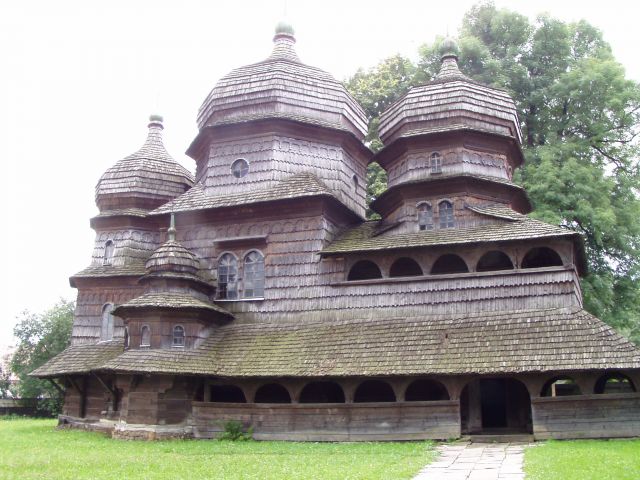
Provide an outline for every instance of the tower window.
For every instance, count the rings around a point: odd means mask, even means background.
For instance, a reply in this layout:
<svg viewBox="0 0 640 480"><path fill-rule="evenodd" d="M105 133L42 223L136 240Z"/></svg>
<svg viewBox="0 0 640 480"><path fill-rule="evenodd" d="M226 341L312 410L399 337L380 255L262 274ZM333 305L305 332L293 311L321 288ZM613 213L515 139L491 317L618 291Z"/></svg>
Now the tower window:
<svg viewBox="0 0 640 480"><path fill-rule="evenodd" d="M180 326L181 325L176 325L173 329L173 338L172 345L175 347L183 347L185 344L185 332L184 327Z"/></svg>
<svg viewBox="0 0 640 480"><path fill-rule="evenodd" d="M248 162L244 159L238 159L233 162L231 167L231 171L236 178L241 178L247 175L249 170L249 166Z"/></svg>
<svg viewBox="0 0 640 480"><path fill-rule="evenodd" d="M353 183L354 190L357 190L359 185L359 183L358 179L356 175L353 175L352 179L352 183Z"/></svg>
<svg viewBox="0 0 640 480"><path fill-rule="evenodd" d="M113 339L114 327L114 318L112 312L114 308L113 304L108 303L104 305L102 309L102 317L101 334L100 339L103 341L107 341Z"/></svg>
<svg viewBox="0 0 640 480"><path fill-rule="evenodd" d="M140 346L142 347L146 347L150 346L150 335L151 337L150 327L146 325L143 325L141 329L141 337Z"/></svg>
<svg viewBox="0 0 640 480"><path fill-rule="evenodd" d="M438 204L439 218L439 224L440 228L450 228L455 226L454 217L454 210L452 202L444 200Z"/></svg>
<svg viewBox="0 0 640 480"><path fill-rule="evenodd" d="M260 252L256 251L251 251L245 256L244 263L244 287L243 296L246 298L261 298L264 294L264 258Z"/></svg>
<svg viewBox="0 0 640 480"><path fill-rule="evenodd" d="M431 173L441 173L442 171L442 157L440 153L436 152L435 152L430 155L430 163Z"/></svg>
<svg viewBox="0 0 640 480"><path fill-rule="evenodd" d="M221 256L218 265L218 288L217 295L219 299L237 299L238 295L237 274L238 274L237 261L235 257L229 253L227 253Z"/></svg>
<svg viewBox="0 0 640 480"><path fill-rule="evenodd" d="M433 221L433 211L431 205L427 203L423 203L418 206L418 220L419 230L431 230L434 228Z"/></svg>
<svg viewBox="0 0 640 480"><path fill-rule="evenodd" d="M104 251L103 261L103 265L112 265L113 258L114 254L114 244L112 240L107 240L105 244Z"/></svg>

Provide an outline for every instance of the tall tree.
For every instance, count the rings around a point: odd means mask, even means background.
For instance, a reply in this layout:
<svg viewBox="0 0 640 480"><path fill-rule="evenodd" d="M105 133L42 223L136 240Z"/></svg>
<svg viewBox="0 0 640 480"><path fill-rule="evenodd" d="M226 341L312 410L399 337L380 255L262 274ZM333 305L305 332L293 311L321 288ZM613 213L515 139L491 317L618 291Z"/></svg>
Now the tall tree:
<svg viewBox="0 0 640 480"><path fill-rule="evenodd" d="M31 372L65 349L69 345L73 321L74 303L61 300L54 306L42 314L35 314L27 311L22 313L14 329L14 335L18 340L17 348L11 360L11 368L18 378L16 395L21 398L40 398L39 408L45 412L54 415L60 411L63 400L59 392L50 382L28 376Z"/></svg>
<svg viewBox="0 0 640 480"><path fill-rule="evenodd" d="M640 186L640 173L637 137L640 126L640 86L625 78L624 69L615 59L601 32L586 22L566 23L543 14L531 23L527 17L506 9L499 9L490 1L473 6L463 19L459 44L459 61L461 70L474 79L509 91L516 102L524 138L525 165L515 177L527 190L535 208L533 215L546 221L580 232L585 240L590 273L582 282L586 308L640 342L640 231L638 190ZM431 80L438 71L440 63L439 47L443 38L437 38L434 42L420 47L417 68L411 69L404 61L403 72L411 74L399 78L383 67L357 73L358 84L348 81L347 85L358 100L366 99L368 105L387 105L406 91L409 86ZM362 87L371 84L399 87L396 93L387 89L372 89L365 93ZM376 118L382 110L368 109L373 118L370 138L375 138ZM389 59L381 62L380 67L390 63Z"/></svg>

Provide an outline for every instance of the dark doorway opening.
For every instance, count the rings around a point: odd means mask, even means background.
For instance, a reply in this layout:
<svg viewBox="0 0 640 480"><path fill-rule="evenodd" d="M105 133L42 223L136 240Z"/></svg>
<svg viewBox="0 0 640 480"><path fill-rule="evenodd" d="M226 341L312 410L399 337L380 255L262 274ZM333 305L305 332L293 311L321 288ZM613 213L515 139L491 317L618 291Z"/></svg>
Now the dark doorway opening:
<svg viewBox="0 0 640 480"><path fill-rule="evenodd" d="M464 434L490 434L532 433L532 427L530 395L524 384L517 380L509 378L489 378L475 380L471 382L464 388L460 399L462 430Z"/></svg>

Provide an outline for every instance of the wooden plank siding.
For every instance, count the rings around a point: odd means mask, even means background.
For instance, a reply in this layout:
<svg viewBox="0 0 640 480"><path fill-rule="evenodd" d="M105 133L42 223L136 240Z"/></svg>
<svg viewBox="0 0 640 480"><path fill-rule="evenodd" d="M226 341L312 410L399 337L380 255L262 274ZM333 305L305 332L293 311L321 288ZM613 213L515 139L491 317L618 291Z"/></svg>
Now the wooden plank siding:
<svg viewBox="0 0 640 480"><path fill-rule="evenodd" d="M260 440L337 441L362 441L439 439L456 438L460 436L459 401L446 401L398 403L326 404L244 404L193 402L192 414L194 427L193 431L196 438L216 438L224 429L224 425L227 421L236 420L254 428L254 438Z"/></svg>
<svg viewBox="0 0 640 480"><path fill-rule="evenodd" d="M536 440L555 439L598 438L636 437L640 431L640 393L626 393L624 394L598 394L557 397L546 397L532 398L533 432Z"/></svg>

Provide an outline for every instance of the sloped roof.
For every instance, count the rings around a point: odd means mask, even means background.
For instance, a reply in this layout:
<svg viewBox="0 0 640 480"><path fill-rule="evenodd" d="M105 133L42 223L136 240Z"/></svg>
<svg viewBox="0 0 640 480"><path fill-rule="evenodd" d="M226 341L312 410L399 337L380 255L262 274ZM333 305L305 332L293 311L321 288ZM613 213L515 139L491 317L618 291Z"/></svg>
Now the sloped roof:
<svg viewBox="0 0 640 480"><path fill-rule="evenodd" d="M421 247L454 245L487 242L495 242L554 237L580 237L576 232L542 222L517 213L506 207L496 207L475 208L476 212L504 220L498 223L467 227L428 230L409 233L395 234L391 231L385 234L377 235L380 230L378 221L369 221L348 230L320 252L324 255Z"/></svg>
<svg viewBox="0 0 640 480"><path fill-rule="evenodd" d="M197 298L186 293L170 292L148 292L125 303L117 306L113 313L117 315L120 309L134 309L155 308L185 310L203 310L217 313L229 317L234 317L231 313L224 309L212 303Z"/></svg>
<svg viewBox="0 0 640 480"><path fill-rule="evenodd" d="M338 199L328 187L314 175L310 173L303 172L292 176L271 187L243 193L213 196L206 195L201 184L197 184L184 194L152 211L150 215L155 215L176 212L228 207L294 198L321 196L326 196Z"/></svg>
<svg viewBox="0 0 640 480"><path fill-rule="evenodd" d="M78 277L101 277L124 276L141 276L146 273L144 261L136 259L124 265L93 265L88 267L73 275L71 279Z"/></svg>
<svg viewBox="0 0 640 480"><path fill-rule="evenodd" d="M231 324L219 328L197 349L177 352L173 350L130 350L102 365L100 369L124 372L173 373L235 377L294 377L451 374L488 374L564 370L617 369L640 368L640 350L610 327L583 310L576 308L528 311L484 312L480 314L351 320L308 323Z"/></svg>
<svg viewBox="0 0 640 480"><path fill-rule="evenodd" d="M49 361L29 374L32 376L39 377L53 377L67 375L88 373L107 361L117 356L123 352L123 344L121 340L102 342L95 344L87 344L71 346Z"/></svg>

